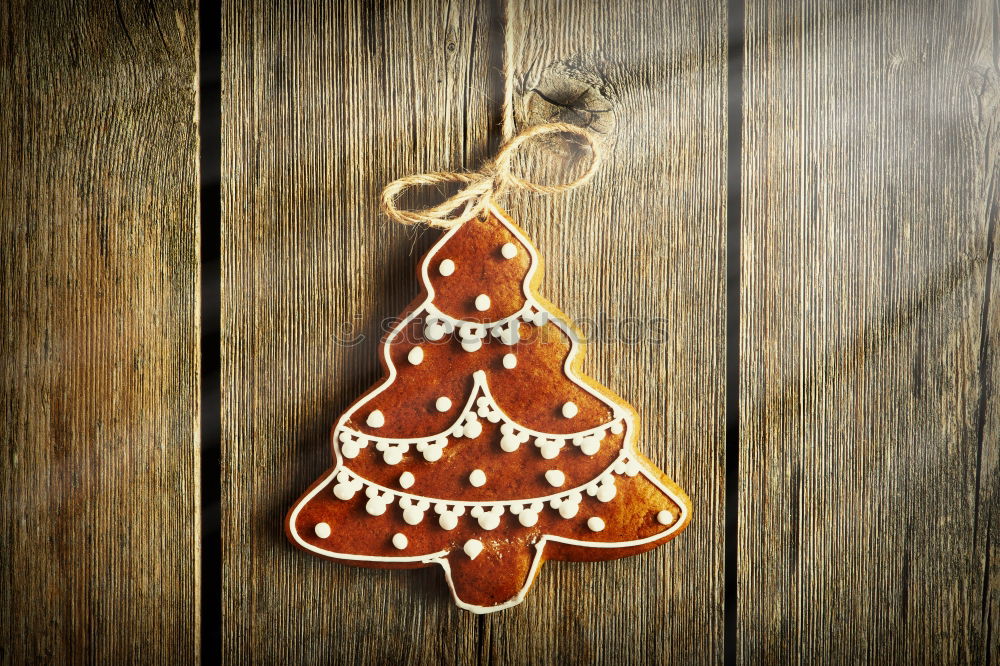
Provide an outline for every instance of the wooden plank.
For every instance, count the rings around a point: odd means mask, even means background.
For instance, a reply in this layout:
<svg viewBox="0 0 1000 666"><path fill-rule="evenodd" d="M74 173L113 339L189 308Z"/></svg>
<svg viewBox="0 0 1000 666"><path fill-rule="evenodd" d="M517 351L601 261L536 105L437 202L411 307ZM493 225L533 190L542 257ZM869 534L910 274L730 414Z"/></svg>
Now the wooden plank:
<svg viewBox="0 0 1000 666"><path fill-rule="evenodd" d="M287 544L279 530L284 510L329 465L328 433L335 417L379 375L375 354L380 319L397 315L417 292L415 262L438 233L408 231L385 221L376 210L376 194L389 179L418 171L476 167L496 149L502 25L494 5L394 3L387 7L358 2L331 9L305 2L277 12L268 4L227 6L224 21L224 265L223 346L225 493L225 649L229 659L262 661L467 662L477 659L619 659L624 649L632 659L717 658L721 655L723 351L724 42L721 6L703 16L661 6L652 15L658 27L591 8L512 6L507 34L527 35L529 20L543 36L515 56L518 76L536 77L575 54L598 53L578 74L597 77L617 116L615 152L597 183L576 194L546 202L511 196L511 211L539 241L548 266L543 290L580 318L669 317L667 341L594 344L586 369L624 393L647 414L644 449L695 497L697 521L678 542L643 557L594 567L550 562L525 605L481 620L452 607L438 569L399 571L351 569L302 555ZM518 103L529 122L544 120L545 106L520 95ZM614 43L619 30L636 32L640 49ZM554 11L575 19L571 34L560 35ZM360 331L366 338L354 347L336 343L336 337ZM621 266L640 266L623 281Z"/></svg>
<svg viewBox="0 0 1000 666"><path fill-rule="evenodd" d="M1000 177L996 5L988 0L890 3L747 2L743 230L739 586L739 655L748 662L997 663L998 653L997 497L1000 316L995 258Z"/></svg>
<svg viewBox="0 0 1000 666"><path fill-rule="evenodd" d="M599 564L548 562L523 606L484 618L483 654L502 663L721 663L723 638L725 379L726 3L583 3L558 0L511 0L507 5L506 48L515 82L515 110L519 127L555 119L584 124L607 136L608 157L592 184L563 196L511 195L508 208L535 239L547 266L540 291L577 321L592 338L583 370L633 403L643 420L639 448L690 494L694 507L692 525L676 540L645 555Z"/></svg>
<svg viewBox="0 0 1000 666"><path fill-rule="evenodd" d="M223 19L223 300L222 323L223 432L224 654L230 662L299 663L465 663L476 653L476 618L452 606L440 570L392 571L349 568L303 554L288 543L281 528L284 515L298 495L330 465L329 431L341 411L381 375L375 352L383 319L395 317L417 292L416 261L438 235L391 224L377 210L378 193L391 178L422 171L476 167L491 148L487 134L498 118L490 113L492 15L489 4L408 2L378 3L357 0L340 3L225 3Z"/></svg>
<svg viewBox="0 0 1000 666"><path fill-rule="evenodd" d="M0 495L3 528L0 546L0 661L7 663L98 663L195 661L198 656L198 312L197 13L190 2L156 2L133 7L110 2L54 4L13 1L0 14L0 210L3 329L0 338L2 361Z"/></svg>

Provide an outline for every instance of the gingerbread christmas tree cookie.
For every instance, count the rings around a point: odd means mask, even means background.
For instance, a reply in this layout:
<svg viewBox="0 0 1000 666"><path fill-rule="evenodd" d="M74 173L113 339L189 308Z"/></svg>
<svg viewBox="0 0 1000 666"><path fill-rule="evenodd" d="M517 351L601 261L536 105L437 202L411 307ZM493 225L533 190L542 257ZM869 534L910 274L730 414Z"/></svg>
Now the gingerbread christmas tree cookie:
<svg viewBox="0 0 1000 666"><path fill-rule="evenodd" d="M442 567L457 605L478 614L500 610L521 602L545 560L601 561L641 553L667 541L686 527L692 510L684 493L635 448L639 429L637 414L624 400L579 372L584 347L566 317L534 292L542 271L538 253L522 231L491 203L483 214L452 227L425 256L418 269L423 291L379 347L385 377L347 409L332 429L334 464L293 506L286 520L287 535L295 545L317 555L349 564L389 568Z"/></svg>

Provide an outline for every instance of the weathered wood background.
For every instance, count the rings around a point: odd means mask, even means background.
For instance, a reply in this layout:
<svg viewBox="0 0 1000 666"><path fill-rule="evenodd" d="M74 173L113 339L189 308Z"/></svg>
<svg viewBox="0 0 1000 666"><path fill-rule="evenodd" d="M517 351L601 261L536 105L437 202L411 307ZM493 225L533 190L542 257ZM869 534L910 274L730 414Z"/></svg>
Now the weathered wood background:
<svg viewBox="0 0 1000 666"><path fill-rule="evenodd" d="M0 461L0 663L105 663L193 661L197 656L198 596L198 268L197 9L191 2L156 2L141 6L119 6L116 2L51 3L14 0L0 8L0 353L0 433L3 449Z"/></svg>
<svg viewBox="0 0 1000 666"><path fill-rule="evenodd" d="M376 8L361 0L330 6L314 3L229 3L224 14L223 409L226 580L224 596L225 654L237 661L294 661L464 663L477 660L612 663L639 656L681 662L722 657L724 379L725 83L725 12L721 2L696 13L681 7L547 2L473 3L398 2ZM411 572L349 569L289 549L280 522L291 503L330 463L328 435L333 418L381 374L375 354L382 319L397 315L417 293L416 263L438 232L417 232L386 222L377 209L377 195L386 181L412 172L475 168L498 147L503 51L512 52L519 122L537 122L560 110L545 99L570 104L584 98L600 130L613 133L612 155L594 185L558 198L511 197L508 207L535 238L547 263L543 292L577 319L657 317L670 321L665 341L625 344L614 338L591 347L587 371L623 393L646 416L643 448L694 496L698 519L685 535L685 547L667 546L643 557L602 565L547 563L527 602L509 612L478 618L452 606L439 568ZM337 342L349 332L365 335L355 347Z"/></svg>
<svg viewBox="0 0 1000 666"><path fill-rule="evenodd" d="M1000 288L995 263L1000 196L1000 5L991 0L828 3L818 0L799 3L747 2L743 167L742 317L739 582L739 652L743 661L798 662L997 663L1000 656L998 457L1000 450Z"/></svg>
<svg viewBox="0 0 1000 666"><path fill-rule="evenodd" d="M561 0L237 3L223 2L222 127L222 651L231 663L719 663L724 657L726 357L727 212L741 210L740 369L739 518L735 657L739 662L999 663L997 546L1000 459L1000 289L994 270L1000 200L1000 9L993 0L804 3L746 0L742 151L727 154L727 113L727 22L745 18L725 1L597 3ZM196 660L201 603L219 604L214 581L199 600L198 420L197 7L183 3L31 3L9 0L0 11L0 190L2 326L0 663ZM554 198L513 194L503 203L535 239L547 263L542 289L593 337L585 369L632 401L644 416L642 449L688 491L696 505L693 525L677 541L642 556L606 564L547 563L524 605L481 618L453 608L439 570L383 571L347 568L304 555L285 542L280 521L289 504L329 463L327 433L335 417L379 374L375 351L382 319L396 315L416 292L415 263L437 234L390 225L376 210L381 185L409 172L476 168L498 148L504 59L513 73L517 126L559 118L587 125L608 137L609 158L592 185ZM627 341L633 316L665 321L666 336ZM726 178L729 158L741 162L742 191ZM544 146L540 169L550 173L560 156Z"/></svg>

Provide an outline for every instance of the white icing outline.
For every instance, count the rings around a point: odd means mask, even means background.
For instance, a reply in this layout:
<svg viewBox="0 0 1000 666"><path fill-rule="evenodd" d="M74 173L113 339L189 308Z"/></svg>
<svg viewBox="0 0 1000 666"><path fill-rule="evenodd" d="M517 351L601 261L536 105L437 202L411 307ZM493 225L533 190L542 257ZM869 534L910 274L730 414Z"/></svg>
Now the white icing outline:
<svg viewBox="0 0 1000 666"><path fill-rule="evenodd" d="M540 567L545 544L549 541L590 548L631 548L667 538L688 522L689 511L686 503L651 473L635 448L637 436L633 413L622 409L577 376L572 367L573 360L579 352L579 345L568 325L549 313L549 320L559 327L570 338L571 346L564 364L564 372L572 382L605 404L616 414L622 412L627 428L621 454L639 463L640 473L681 509L673 525L662 531L642 539L620 542L583 541L544 533L535 545L536 552L524 584L515 596L503 603L492 606L481 606L465 603L458 598L447 556L450 551L444 550L424 555L404 556L379 556L332 552L314 546L300 537L296 528L297 517L303 507L316 495L330 484L345 465L335 437L334 448L337 462L330 474L299 501L290 514L287 522L290 535L303 548L323 556L341 560L394 563L418 562L428 564L437 564L442 567L454 601L459 607L476 614L483 614L507 609L522 603ZM434 291L428 276L428 267L435 254L463 225L457 225L443 235L427 254L420 269L428 297L393 329L381 345L388 374L385 381L347 410L338 421L336 430L340 430L354 413L394 383L397 371L390 354L391 342L422 311L427 310L434 297ZM528 250L532 262L522 284L526 299L533 302L530 292L530 283L538 265L538 255L532 243L491 203L488 209ZM498 324L479 324L469 323L490 328ZM502 321L510 320L518 315L513 315ZM392 491L394 495L402 495L397 491Z"/></svg>

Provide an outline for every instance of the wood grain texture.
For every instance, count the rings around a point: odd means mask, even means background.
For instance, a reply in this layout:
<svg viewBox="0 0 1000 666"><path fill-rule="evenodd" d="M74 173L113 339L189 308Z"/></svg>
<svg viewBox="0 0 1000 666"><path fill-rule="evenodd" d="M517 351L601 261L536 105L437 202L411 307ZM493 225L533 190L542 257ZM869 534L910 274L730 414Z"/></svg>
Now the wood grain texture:
<svg viewBox="0 0 1000 666"><path fill-rule="evenodd" d="M553 0L511 0L506 7L507 52L515 79L515 115L519 126L558 119L585 125L606 136L608 156L593 183L563 196L512 195L507 208L535 239L547 266L540 290L584 329L590 339L583 370L633 403L643 426L637 446L688 493L694 506L692 524L674 541L643 555L601 564L547 562L523 606L484 618L483 654L500 663L719 663L722 659L724 545L726 80L725 3L608 3ZM559 165L566 162L554 146L548 151ZM550 162L543 174L558 177Z"/></svg>
<svg viewBox="0 0 1000 666"><path fill-rule="evenodd" d="M271 3L229 3L224 10L223 248L224 648L228 661L396 663L717 661L721 657L724 314L724 16L721 3L704 12L661 4L612 10L597 3L478 3L414 2L348 2L331 9L303 1L276 10ZM568 311L593 337L585 370L633 401L645 418L642 448L695 498L695 522L676 542L638 558L598 565L548 563L524 605L485 619L454 608L439 570L390 571L349 568L303 555L285 542L280 525L287 506L329 465L328 430L339 413L380 374L375 354L382 318L396 316L417 292L416 261L438 234L391 225L377 212L377 193L389 179L419 171L474 168L497 148L503 40L513 54L520 123L567 115L614 134L612 157L593 186L553 200L514 196L504 203L538 242L547 266L542 292ZM660 337L653 341L631 317L654 322Z"/></svg>
<svg viewBox="0 0 1000 666"><path fill-rule="evenodd" d="M476 618L452 606L440 570L384 571L345 567L300 553L283 537L283 516L297 496L330 465L329 431L340 412L381 375L375 352L384 320L395 317L418 292L415 263L437 235L391 224L377 210L378 193L387 180L413 172L477 165L489 149L489 98L492 15L488 6L414 1L382 4L361 0L341 3L226 3L223 16L223 186L222 292L224 655L232 663L460 663L477 653Z"/></svg>
<svg viewBox="0 0 1000 666"><path fill-rule="evenodd" d="M0 13L0 277L2 384L0 391L0 501L3 513L0 552L0 663L104 663L193 661L197 659L198 439L198 190L196 92L197 18L194 4L161 1L134 7L111 3L38 3L12 1Z"/></svg>
<svg viewBox="0 0 1000 666"><path fill-rule="evenodd" d="M998 500L1000 294L995 265L1000 172L1000 78L998 74L998 6L988 0L949 2L747 3L742 269L742 390L740 468L739 655L749 663L997 663L1000 605L997 568Z"/></svg>

